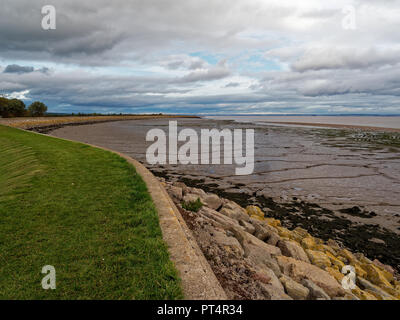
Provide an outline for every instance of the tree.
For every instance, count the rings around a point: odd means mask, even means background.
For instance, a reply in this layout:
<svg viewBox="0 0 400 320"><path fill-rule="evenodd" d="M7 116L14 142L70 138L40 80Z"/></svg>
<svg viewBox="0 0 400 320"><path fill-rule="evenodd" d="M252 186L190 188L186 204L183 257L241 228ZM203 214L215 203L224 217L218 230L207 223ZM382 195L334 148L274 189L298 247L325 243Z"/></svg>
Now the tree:
<svg viewBox="0 0 400 320"><path fill-rule="evenodd" d="M46 111L47 111L47 106L43 103L38 101L34 101L28 108L29 114L32 116L43 116Z"/></svg>
<svg viewBox="0 0 400 320"><path fill-rule="evenodd" d="M25 105L23 101L16 99L8 99L4 97L0 97L0 114L3 118L24 116L26 112Z"/></svg>
<svg viewBox="0 0 400 320"><path fill-rule="evenodd" d="M16 99L10 99L9 102L8 107L10 115L14 117L20 117L25 115L26 111L26 107L24 102L20 100Z"/></svg>
<svg viewBox="0 0 400 320"><path fill-rule="evenodd" d="M4 97L0 97L0 116L5 118L9 116L8 113L9 109L8 111L9 100L8 99Z"/></svg>

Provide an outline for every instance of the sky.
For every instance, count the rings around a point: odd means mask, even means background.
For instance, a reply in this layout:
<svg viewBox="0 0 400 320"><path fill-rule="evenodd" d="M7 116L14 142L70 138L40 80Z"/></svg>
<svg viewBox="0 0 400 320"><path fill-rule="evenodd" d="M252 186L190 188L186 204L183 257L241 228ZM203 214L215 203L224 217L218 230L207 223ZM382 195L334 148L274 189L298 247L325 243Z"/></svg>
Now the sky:
<svg viewBox="0 0 400 320"><path fill-rule="evenodd" d="M150 113L215 114L400 114L400 0L345 0L325 1L307 0L301 1L283 0L93 0L3 0L0 16L0 93L6 97L23 99L27 105L37 100L47 103L50 112ZM42 8L46 5L53 5L56 11L56 29L46 30L42 29Z"/></svg>

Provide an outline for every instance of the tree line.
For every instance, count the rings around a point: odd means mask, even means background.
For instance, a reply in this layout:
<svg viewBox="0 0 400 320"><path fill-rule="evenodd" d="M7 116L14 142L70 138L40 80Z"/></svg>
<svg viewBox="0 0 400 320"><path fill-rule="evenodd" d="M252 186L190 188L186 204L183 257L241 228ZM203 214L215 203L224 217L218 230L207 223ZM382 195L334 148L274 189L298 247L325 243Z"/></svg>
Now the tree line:
<svg viewBox="0 0 400 320"><path fill-rule="evenodd" d="M37 101L34 102L27 107L24 102L18 99L9 99L0 96L0 116L4 118L16 117L31 116L42 116L46 113L47 107L44 103Z"/></svg>

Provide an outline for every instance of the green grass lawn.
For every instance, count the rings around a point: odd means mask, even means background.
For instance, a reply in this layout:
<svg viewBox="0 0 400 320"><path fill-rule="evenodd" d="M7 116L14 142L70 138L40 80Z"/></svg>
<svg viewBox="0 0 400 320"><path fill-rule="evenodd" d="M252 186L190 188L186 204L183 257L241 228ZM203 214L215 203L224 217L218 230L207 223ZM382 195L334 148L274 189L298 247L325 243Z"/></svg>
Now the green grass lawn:
<svg viewBox="0 0 400 320"><path fill-rule="evenodd" d="M136 173L134 167L115 154L88 146L6 127L0 125L0 299L178 299L183 297L180 282L163 240L156 210L143 180ZM41 271L44 265L53 265L56 271L56 290L44 290L40 284L44 275Z"/></svg>

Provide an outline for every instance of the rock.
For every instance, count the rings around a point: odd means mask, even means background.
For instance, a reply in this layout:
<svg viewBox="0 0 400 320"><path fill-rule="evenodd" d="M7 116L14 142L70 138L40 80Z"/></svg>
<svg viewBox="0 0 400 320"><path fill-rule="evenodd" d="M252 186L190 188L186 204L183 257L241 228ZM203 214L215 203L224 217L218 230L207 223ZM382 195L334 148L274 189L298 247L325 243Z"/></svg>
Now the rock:
<svg viewBox="0 0 400 320"><path fill-rule="evenodd" d="M197 195L201 198L205 198L207 195L205 191L201 189L197 188L190 188L188 193L195 194Z"/></svg>
<svg viewBox="0 0 400 320"><path fill-rule="evenodd" d="M280 237L290 239L291 237L291 231L284 227L281 227L277 226L276 228L278 231L279 236L282 236Z"/></svg>
<svg viewBox="0 0 400 320"><path fill-rule="evenodd" d="M346 249L342 249L339 251L339 255L345 258L347 262L347 264L353 263L357 262L357 260L355 256L349 251Z"/></svg>
<svg viewBox="0 0 400 320"><path fill-rule="evenodd" d="M306 252L312 264L313 264L323 269L324 269L331 266L331 262L327 255L324 253L319 251L309 250L311 249L306 249Z"/></svg>
<svg viewBox="0 0 400 320"><path fill-rule="evenodd" d="M249 218L246 213L245 217L244 217L239 213L238 215L238 212L231 209L229 209L224 207L218 211L220 212L220 213L232 219L237 220L241 220L248 221L249 219Z"/></svg>
<svg viewBox="0 0 400 320"><path fill-rule="evenodd" d="M260 286L263 293L267 299L272 300L293 300L291 297L286 294L283 290L279 290L279 289L269 284L267 284L259 283Z"/></svg>
<svg viewBox="0 0 400 320"><path fill-rule="evenodd" d="M340 284L344 276L344 274L343 274L336 269L335 269L331 267L326 267L325 270L326 271L331 275L332 275Z"/></svg>
<svg viewBox="0 0 400 320"><path fill-rule="evenodd" d="M284 288L281 282L275 274L270 268L266 267L261 267L263 268L257 269L257 274L260 275L265 278L269 278L269 282L265 284L269 284L276 288L283 293L284 293Z"/></svg>
<svg viewBox="0 0 400 320"><path fill-rule="evenodd" d="M178 187L182 189L183 195L186 195L184 194L189 193L189 187L187 187L184 183L180 182L176 182L175 181L174 186Z"/></svg>
<svg viewBox="0 0 400 320"><path fill-rule="evenodd" d="M303 248L307 249L311 249L315 248L316 244L315 240L312 236L304 238L301 242L301 246L302 244Z"/></svg>
<svg viewBox="0 0 400 320"><path fill-rule="evenodd" d="M328 239L327 244L327 245L336 250L340 250L341 248L338 242L332 239Z"/></svg>
<svg viewBox="0 0 400 320"><path fill-rule="evenodd" d="M268 225L273 227L276 228L279 226L281 226L281 224L280 220L279 220L272 218L265 218L264 220Z"/></svg>
<svg viewBox="0 0 400 320"><path fill-rule="evenodd" d="M375 259L371 262L375 265L382 270L385 275L385 276L388 280L389 281L393 281L393 276L395 272L395 270L390 266L382 263L377 259Z"/></svg>
<svg viewBox="0 0 400 320"><path fill-rule="evenodd" d="M213 194L207 194L207 195L203 197L204 201L204 204L208 207L214 210L218 210L222 205L222 201L221 200L217 195Z"/></svg>
<svg viewBox="0 0 400 320"><path fill-rule="evenodd" d="M182 200L183 196L183 192L182 188L175 186L171 186L169 189L169 194L177 200Z"/></svg>
<svg viewBox="0 0 400 320"><path fill-rule="evenodd" d="M296 260L294 258L283 256L277 256L276 259L281 269L282 273L290 277L294 280L299 282L305 279L310 280L320 287L330 296L343 296L345 293L344 289L339 284L336 279L327 272L318 267L302 261Z"/></svg>
<svg viewBox="0 0 400 320"><path fill-rule="evenodd" d="M238 240L236 238L228 236L223 230L214 229L209 232L213 234L213 240L228 253L231 253L235 255L240 257L244 255L244 251Z"/></svg>
<svg viewBox="0 0 400 320"><path fill-rule="evenodd" d="M396 297L392 295L396 295L396 291L392 291L391 290L392 294L387 293L382 289L377 286L374 285L367 280L357 277L357 284L364 290L369 290L366 292L369 292L373 294L379 298L383 300L384 299L396 299Z"/></svg>
<svg viewBox="0 0 400 320"><path fill-rule="evenodd" d="M276 245L280 248L283 255L294 258L294 259L303 261L309 263L310 263L310 261L307 255L304 251L302 247L296 242L292 240L280 240Z"/></svg>
<svg viewBox="0 0 400 320"><path fill-rule="evenodd" d="M386 244L384 240L376 238L371 238L369 239L368 240L368 241L378 244L386 245L384 244Z"/></svg>
<svg viewBox="0 0 400 320"><path fill-rule="evenodd" d="M356 288L351 290L351 292L355 295L361 300L378 300L378 298L374 295L373 294L366 291L362 290L357 287Z"/></svg>
<svg viewBox="0 0 400 320"><path fill-rule="evenodd" d="M183 201L187 203L192 202L198 201L196 200L198 199L202 200L201 199L198 194L189 193L187 194L183 197Z"/></svg>
<svg viewBox="0 0 400 320"><path fill-rule="evenodd" d="M252 222L255 228L254 236L261 240L271 245L275 246L280 239L280 238L276 230L272 227L267 224L263 224L259 221L253 220Z"/></svg>
<svg viewBox="0 0 400 320"><path fill-rule="evenodd" d="M198 217L199 216L205 217L212 220L216 222L222 227L227 230L230 230L230 228L235 228L237 227L242 228L238 223L237 221L228 217L222 215L218 212L210 208L203 206L197 213Z"/></svg>
<svg viewBox="0 0 400 320"><path fill-rule="evenodd" d="M367 272L363 269L359 263L353 263L352 265L354 266L356 274L357 277L361 277L363 278L367 276Z"/></svg>
<svg viewBox="0 0 400 320"><path fill-rule="evenodd" d="M285 288L286 293L292 298L296 300L306 300L309 294L309 289L300 284L288 277L284 275L282 275L279 279Z"/></svg>
<svg viewBox="0 0 400 320"><path fill-rule="evenodd" d="M250 246L254 246L257 247L261 249L266 253L270 254L271 255L281 255L281 250L278 248L269 244L265 243L254 236L246 232L242 231L237 228L232 228L231 230L234 234L237 239L241 244L244 249L246 255L246 251Z"/></svg>
<svg viewBox="0 0 400 320"><path fill-rule="evenodd" d="M333 254L329 252L325 252L326 256L330 259L331 264L336 267L340 270L344 267L344 263L340 260L336 258Z"/></svg>
<svg viewBox="0 0 400 320"><path fill-rule="evenodd" d="M292 232L291 235L291 239L295 240L297 242L301 243L301 241L305 238L310 236L310 234L304 229L300 227L296 227Z"/></svg>
<svg viewBox="0 0 400 320"><path fill-rule="evenodd" d="M251 206L247 206L246 209L247 214L252 217L264 219L264 213L258 206L250 205Z"/></svg>
<svg viewBox="0 0 400 320"><path fill-rule="evenodd" d="M254 225L245 221L245 220L240 219L239 221L239 225L243 226L246 232L247 232L254 235L255 231L256 230Z"/></svg>
<svg viewBox="0 0 400 320"><path fill-rule="evenodd" d="M373 264L365 264L364 263L363 268L367 273L367 278L373 283L379 286L385 286L391 288L392 288L392 286L389 281L385 276L384 272L378 268L378 267Z"/></svg>
<svg viewBox="0 0 400 320"><path fill-rule="evenodd" d="M304 286L309 289L309 295L308 299L317 300L317 299L330 300L330 298L328 294L321 288L315 284L315 283L310 280L307 279L303 279L301 282L303 285Z"/></svg>

